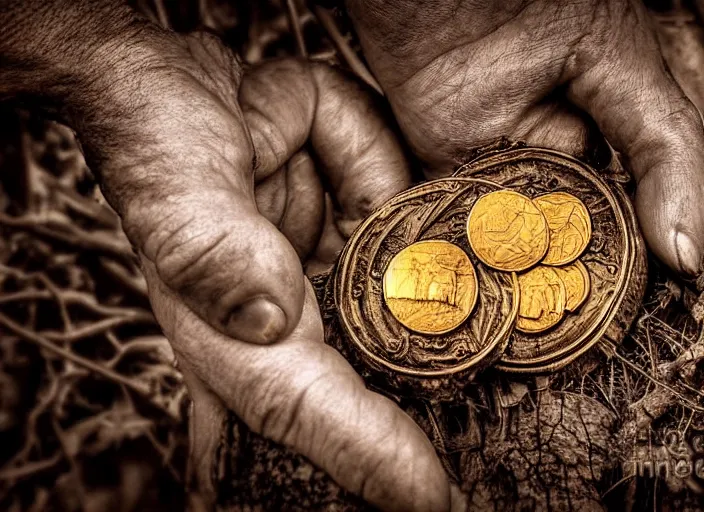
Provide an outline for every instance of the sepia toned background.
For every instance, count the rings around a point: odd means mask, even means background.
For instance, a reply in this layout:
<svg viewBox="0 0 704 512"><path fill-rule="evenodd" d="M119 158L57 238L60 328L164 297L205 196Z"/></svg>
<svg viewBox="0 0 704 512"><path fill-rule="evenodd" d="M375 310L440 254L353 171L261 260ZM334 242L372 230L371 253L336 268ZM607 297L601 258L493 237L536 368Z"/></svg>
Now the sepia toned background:
<svg viewBox="0 0 704 512"><path fill-rule="evenodd" d="M132 249L121 230L119 219L103 200L70 129L6 105L0 108L0 510L182 510L188 502L197 507L197 490L189 487L187 415L189 400L171 352L154 319ZM683 283L653 261L645 303L621 353L596 375L580 382L566 378L556 384L569 391L587 394L609 404L622 421L623 467L605 501L615 510L697 510L704 501L704 393L704 363L702 283ZM131 3L156 22L182 32L205 28L216 33L249 64L273 57L297 54L343 66L374 87L344 13L330 1L326 7L290 0L139 0ZM704 0L685 2L648 2L660 38L663 54L676 78L699 109L704 109ZM651 479L650 466L661 474Z"/></svg>

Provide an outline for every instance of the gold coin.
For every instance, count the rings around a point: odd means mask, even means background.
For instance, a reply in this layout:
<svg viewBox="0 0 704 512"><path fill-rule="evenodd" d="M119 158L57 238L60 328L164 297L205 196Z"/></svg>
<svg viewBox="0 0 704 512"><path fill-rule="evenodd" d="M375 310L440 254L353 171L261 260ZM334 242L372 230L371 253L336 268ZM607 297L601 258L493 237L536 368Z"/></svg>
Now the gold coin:
<svg viewBox="0 0 704 512"><path fill-rule="evenodd" d="M566 302L565 309L572 312L576 311L586 300L590 291L590 277L587 269L583 263L577 261L569 265L562 267L555 267L554 269L565 286L566 292Z"/></svg>
<svg viewBox="0 0 704 512"><path fill-rule="evenodd" d="M542 263L548 265L565 265L575 260L586 248L591 238L592 228L589 212L583 202L573 195L563 192L553 192L541 196L533 200L545 217L549 226L550 242L548 250Z"/></svg>
<svg viewBox="0 0 704 512"><path fill-rule="evenodd" d="M516 328L520 331L528 333L535 333L544 331L556 325L563 317L566 304L566 289L563 282L553 268L541 265L523 274L518 276L520 299Z"/></svg>
<svg viewBox="0 0 704 512"><path fill-rule="evenodd" d="M385 302L394 317L408 329L425 334L441 334L451 331L463 323L468 317L476 303L478 290L476 274L467 254L458 246L442 240L431 240L417 242L403 249L392 258L384 274L383 281L383 289Z"/></svg>
<svg viewBox="0 0 704 512"><path fill-rule="evenodd" d="M477 200L470 213L467 227L470 246L480 260L492 268L505 271L522 271L538 263L545 256L549 243L549 233L547 221L535 204L527 197L514 191L500 190L485 195Z"/></svg>

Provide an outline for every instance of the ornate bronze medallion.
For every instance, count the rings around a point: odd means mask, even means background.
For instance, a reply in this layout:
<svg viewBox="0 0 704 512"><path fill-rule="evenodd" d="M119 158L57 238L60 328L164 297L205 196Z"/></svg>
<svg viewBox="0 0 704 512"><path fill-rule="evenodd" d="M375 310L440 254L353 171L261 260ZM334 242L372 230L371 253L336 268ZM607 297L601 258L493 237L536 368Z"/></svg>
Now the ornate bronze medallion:
<svg viewBox="0 0 704 512"><path fill-rule="evenodd" d="M457 393L477 370L492 364L505 371L537 373L560 369L605 337L613 343L619 343L634 314L645 284L644 251L630 203L617 179L608 185L589 167L566 155L542 149L516 148L487 154L462 167L453 177L427 182L396 196L361 224L348 242L340 258L333 281L335 305L344 336L338 347L352 360L361 365L399 393L420 393L437 398Z"/></svg>
<svg viewBox="0 0 704 512"><path fill-rule="evenodd" d="M520 329L521 318L497 367L505 371L531 373L555 371L563 367L594 346L602 337L611 344L619 344L637 311L646 283L646 263L644 247L630 201L622 187L623 171L615 158L611 167L600 174L578 160L558 152L533 148L520 148L488 155L460 168L455 175L487 179L532 198L544 214L550 229L550 247L540 265L552 266L563 283L566 295L563 317L551 327L544 330ZM551 280L547 277L543 282L554 291L546 294L545 319L557 317L549 308L560 305L549 301L551 293L559 296L560 286L550 285ZM524 305L519 313L534 309ZM602 176L613 178L607 183Z"/></svg>
<svg viewBox="0 0 704 512"><path fill-rule="evenodd" d="M426 183L399 194L363 222L353 234L340 257L334 281L336 303L341 324L347 336L340 348L346 354L393 383L394 388L421 392L430 390L432 394L447 391L476 369L496 361L504 349L514 325L518 310L517 275L512 272L497 271L481 262L470 248L466 232L467 215L479 198L501 188L492 182L469 178L447 178Z"/></svg>

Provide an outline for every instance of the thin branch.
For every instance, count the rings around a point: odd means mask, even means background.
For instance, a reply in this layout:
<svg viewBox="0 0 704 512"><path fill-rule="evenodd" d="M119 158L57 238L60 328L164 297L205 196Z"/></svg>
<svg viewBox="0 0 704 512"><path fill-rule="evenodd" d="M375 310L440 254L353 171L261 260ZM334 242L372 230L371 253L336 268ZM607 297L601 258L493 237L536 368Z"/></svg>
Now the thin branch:
<svg viewBox="0 0 704 512"><path fill-rule="evenodd" d="M383 96L383 90L371 73L354 51L340 32L330 11L316 4L313 8L314 13L325 30L333 43L351 69L358 77Z"/></svg>
<svg viewBox="0 0 704 512"><path fill-rule="evenodd" d="M62 297L60 289L55 285L51 279L43 274L38 274L38 278L52 295L58 305L65 332L72 330L73 324L67 309L66 304Z"/></svg>
<svg viewBox="0 0 704 512"><path fill-rule="evenodd" d="M47 173L42 173L41 178L47 188L51 188L54 194L58 196L65 207L107 229L111 229L116 230L120 228L120 223L119 218L113 210L95 201L95 199L85 197L78 193L61 182L55 177Z"/></svg>
<svg viewBox="0 0 704 512"><path fill-rule="evenodd" d="M116 372L79 355L75 354L68 350L57 346L46 338L22 327L0 312L0 325L4 325L8 329L17 335L28 341L35 343L44 349L91 371L109 380L122 385L148 400L152 404L172 417L168 410L153 400L149 385L136 382Z"/></svg>
<svg viewBox="0 0 704 512"><path fill-rule="evenodd" d="M302 32L301 23L294 0L286 0L287 16L290 29L294 36L296 42L297 54L307 59L308 54Z"/></svg>
<svg viewBox="0 0 704 512"><path fill-rule="evenodd" d="M95 250L108 253L126 261L135 261L135 256L130 246L112 231L95 231L91 232L85 231L68 221L60 222L45 221L36 216L27 214L21 217L11 217L0 213L0 224L9 227L26 229L44 237L56 240L84 250Z"/></svg>
<svg viewBox="0 0 704 512"><path fill-rule="evenodd" d="M617 352L614 351L613 355L632 370L641 375L654 384L664 389L677 397L690 408L698 412L704 412L704 408L683 396L681 393L671 386L663 382L658 380ZM704 396L701 392L697 394ZM637 401L633 406L638 405Z"/></svg>
<svg viewBox="0 0 704 512"><path fill-rule="evenodd" d="M70 468L70 472L74 480L73 491L77 496L82 509L86 510L86 490L81 477L81 473L75 458L71 455L71 451L68 445L64 431L62 430L55 416L52 419L52 424L55 434Z"/></svg>
<svg viewBox="0 0 704 512"><path fill-rule="evenodd" d="M171 29L171 25L169 21L168 14L164 5L163 0L154 0L156 10L159 21L163 28L167 29Z"/></svg>
<svg viewBox="0 0 704 512"><path fill-rule="evenodd" d="M175 357L171 348L165 337L161 336L154 336L150 337L143 337L134 339L127 343L123 344L114 344L118 353L106 363L111 369L126 356L136 352L140 352L145 354L150 353L156 356L161 364L169 369L170 375L179 375L173 364ZM116 340L114 334L109 333L112 339Z"/></svg>
<svg viewBox="0 0 704 512"><path fill-rule="evenodd" d="M28 462L20 466L6 468L0 471L0 480L16 480L30 476L38 472L43 471L52 467L62 460L62 455L58 452L51 457L38 461Z"/></svg>
<svg viewBox="0 0 704 512"><path fill-rule="evenodd" d="M54 378L55 374L49 362L45 360L44 363L45 369L49 376L49 386L44 390L35 406L31 410L27 417L25 424L25 430L27 434L22 448L17 451L12 458L6 465L7 468L17 467L21 464L27 464L26 459L32 450L38 442L36 431L36 425L40 416L47 410L58 394L59 388L59 378ZM4 472L0 472L0 479L4 478Z"/></svg>
<svg viewBox="0 0 704 512"><path fill-rule="evenodd" d="M142 274L136 273L132 273L124 266L106 257L100 257L99 261L103 269L108 272L111 276L129 290L142 297L147 297L148 291L146 281Z"/></svg>
<svg viewBox="0 0 704 512"><path fill-rule="evenodd" d="M67 304L78 305L83 307L93 313L105 316L137 317L144 318L151 314L147 310L140 308L113 306L108 306L98 303L93 295L75 290L60 289L58 292L62 300ZM0 304L8 304L20 302L55 299L55 295L48 290L40 290L31 289L5 294L0 294Z"/></svg>
<svg viewBox="0 0 704 512"><path fill-rule="evenodd" d="M177 483L183 483L183 480L170 461L173 455L173 448L166 447L162 446L150 431L146 430L144 433L149 440L156 451L160 454L162 459L161 462L171 474Z"/></svg>
<svg viewBox="0 0 704 512"><path fill-rule="evenodd" d="M155 323L154 317L150 313L144 312L144 313L136 315L110 317L80 328L65 332L45 331L38 333L47 340L65 342L72 342L101 334L108 330L124 325L143 323Z"/></svg>

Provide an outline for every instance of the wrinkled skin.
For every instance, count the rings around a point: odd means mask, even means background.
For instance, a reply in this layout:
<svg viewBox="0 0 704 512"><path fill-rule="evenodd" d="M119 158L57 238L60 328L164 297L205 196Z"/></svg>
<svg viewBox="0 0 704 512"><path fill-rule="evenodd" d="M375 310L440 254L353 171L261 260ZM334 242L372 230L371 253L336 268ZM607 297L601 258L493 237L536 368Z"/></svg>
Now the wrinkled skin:
<svg viewBox="0 0 704 512"><path fill-rule="evenodd" d="M33 2L12 1L0 17L0 98L18 97L46 106L76 129L91 166L100 172L105 195L122 216L126 232L139 252L156 314L177 355L194 402L191 431L196 468L206 489L225 406L235 411L253 430L293 448L330 473L339 483L385 510L447 510L461 507L430 444L415 424L388 400L368 390L346 361L323 342L320 316L299 258L311 256L317 266L330 261L355 224L382 202L411 183L400 146L368 94L336 71L291 60L267 64L243 75L239 65L214 37L179 37L148 25L117 4L98 0ZM578 154L585 151L588 112L611 144L623 153L638 182L637 208L644 233L654 252L675 269L694 274L701 258L704 138L700 117L665 70L642 10L625 2L433 2L388 1L349 1L349 7L367 58L386 93L405 138L433 176L448 174L470 148L504 135ZM334 222L325 222L320 175L331 185L340 212Z"/></svg>

